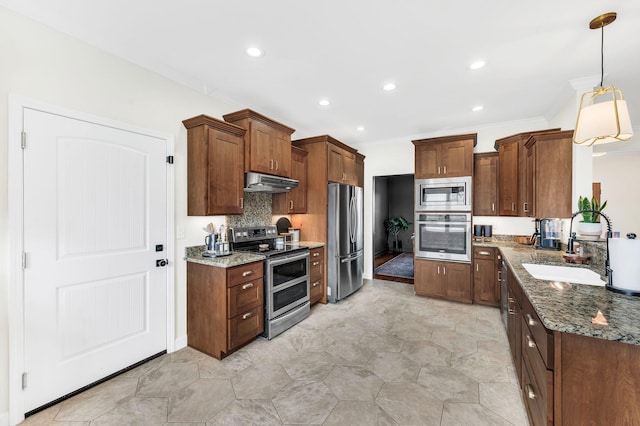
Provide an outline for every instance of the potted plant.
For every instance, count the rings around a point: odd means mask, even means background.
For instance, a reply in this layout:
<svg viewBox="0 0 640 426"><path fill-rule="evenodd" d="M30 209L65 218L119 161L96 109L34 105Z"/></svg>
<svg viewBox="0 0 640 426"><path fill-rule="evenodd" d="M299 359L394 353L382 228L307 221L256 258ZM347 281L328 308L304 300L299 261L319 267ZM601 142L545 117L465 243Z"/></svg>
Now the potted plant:
<svg viewBox="0 0 640 426"><path fill-rule="evenodd" d="M578 233L582 239L598 241L602 233L602 225L599 220L600 214L586 211L582 213L581 212L583 220L578 223ZM607 201L600 204L599 200L595 197L590 198L580 196L578 202L578 210L592 210L600 212L606 207Z"/></svg>
<svg viewBox="0 0 640 426"><path fill-rule="evenodd" d="M407 230L411 224L404 217L400 216L395 218L390 218L384 221L385 228L388 233L394 237L393 250L394 252L401 251L401 241L398 240L398 234L403 231Z"/></svg>

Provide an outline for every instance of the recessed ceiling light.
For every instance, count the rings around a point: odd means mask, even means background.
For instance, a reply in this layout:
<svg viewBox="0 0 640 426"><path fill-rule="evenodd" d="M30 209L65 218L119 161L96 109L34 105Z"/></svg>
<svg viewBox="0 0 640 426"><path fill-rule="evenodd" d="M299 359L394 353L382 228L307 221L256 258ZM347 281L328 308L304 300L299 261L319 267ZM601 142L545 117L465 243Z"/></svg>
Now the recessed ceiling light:
<svg viewBox="0 0 640 426"><path fill-rule="evenodd" d="M593 152L592 155L592 157L601 157L606 155L608 153L606 152Z"/></svg>
<svg viewBox="0 0 640 426"><path fill-rule="evenodd" d="M365 127L363 126L359 126L355 129L360 132L361 132L365 130Z"/></svg>
<svg viewBox="0 0 640 426"><path fill-rule="evenodd" d="M256 47L248 47L246 51L247 54L252 57L260 57L264 55L264 52L260 49Z"/></svg>
<svg viewBox="0 0 640 426"><path fill-rule="evenodd" d="M486 65L486 62L482 60L478 60L478 61L472 63L469 67L472 70L476 70L482 68Z"/></svg>
<svg viewBox="0 0 640 426"><path fill-rule="evenodd" d="M477 112L483 110L483 106L481 105L477 105L479 106L474 106L472 109L473 112Z"/></svg>
<svg viewBox="0 0 640 426"><path fill-rule="evenodd" d="M318 104L321 106L326 106L330 105L330 101L327 99L322 99L318 101Z"/></svg>
<svg viewBox="0 0 640 426"><path fill-rule="evenodd" d="M395 83L387 83L383 86L383 90L386 91L392 91L396 89L396 87L397 87Z"/></svg>

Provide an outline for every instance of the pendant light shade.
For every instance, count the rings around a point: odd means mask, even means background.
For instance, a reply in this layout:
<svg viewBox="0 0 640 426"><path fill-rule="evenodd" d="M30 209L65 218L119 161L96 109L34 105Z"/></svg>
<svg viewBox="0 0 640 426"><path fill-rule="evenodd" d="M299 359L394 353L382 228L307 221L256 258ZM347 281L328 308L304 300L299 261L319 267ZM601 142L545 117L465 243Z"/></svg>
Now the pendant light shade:
<svg viewBox="0 0 640 426"><path fill-rule="evenodd" d="M574 143L588 146L626 140L630 139L633 134L631 123L626 102L621 91L612 86L605 88L601 87L594 91L583 93L581 100L574 135Z"/></svg>
<svg viewBox="0 0 640 426"><path fill-rule="evenodd" d="M613 86L603 87L604 69L604 27L616 20L617 13L611 12L594 18L588 26L592 29L601 29L602 33L601 44L601 78L600 85L590 92L584 93L581 98L573 139L574 143L589 146L619 141L625 141L631 138L633 134L628 108L621 91Z"/></svg>

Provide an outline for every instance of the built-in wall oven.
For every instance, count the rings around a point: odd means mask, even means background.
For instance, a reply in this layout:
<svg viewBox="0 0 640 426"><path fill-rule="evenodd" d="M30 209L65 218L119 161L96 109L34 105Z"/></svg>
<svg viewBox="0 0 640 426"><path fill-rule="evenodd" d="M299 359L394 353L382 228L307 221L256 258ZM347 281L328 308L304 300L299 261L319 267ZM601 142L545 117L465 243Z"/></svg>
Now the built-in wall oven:
<svg viewBox="0 0 640 426"><path fill-rule="evenodd" d="M471 211L471 194L472 190L471 185L472 179L470 175L463 177L446 178L418 179L415 180L415 211Z"/></svg>
<svg viewBox="0 0 640 426"><path fill-rule="evenodd" d="M415 227L416 232L415 243L415 258L465 262L471 262L471 214L462 212L444 212L424 213L416 212Z"/></svg>

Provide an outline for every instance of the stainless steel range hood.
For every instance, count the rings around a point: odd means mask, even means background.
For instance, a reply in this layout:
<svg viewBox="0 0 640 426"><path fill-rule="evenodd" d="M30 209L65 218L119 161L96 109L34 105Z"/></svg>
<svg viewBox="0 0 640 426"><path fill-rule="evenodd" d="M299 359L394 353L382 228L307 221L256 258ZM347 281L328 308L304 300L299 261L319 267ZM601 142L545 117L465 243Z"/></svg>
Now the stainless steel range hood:
<svg viewBox="0 0 640 426"><path fill-rule="evenodd" d="M282 177L263 174L252 172L245 173L245 185L244 192L251 192L274 193L281 193L288 192L292 189L297 187L299 183L297 180Z"/></svg>

